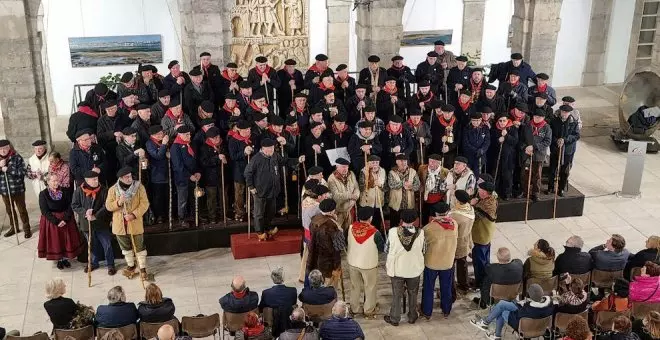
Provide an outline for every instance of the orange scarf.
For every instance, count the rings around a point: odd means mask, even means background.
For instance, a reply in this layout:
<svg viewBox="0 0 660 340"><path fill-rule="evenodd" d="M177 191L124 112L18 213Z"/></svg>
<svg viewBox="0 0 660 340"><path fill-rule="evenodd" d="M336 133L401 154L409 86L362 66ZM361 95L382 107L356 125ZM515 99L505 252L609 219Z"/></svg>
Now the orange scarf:
<svg viewBox="0 0 660 340"><path fill-rule="evenodd" d="M352 234L358 244L362 244L374 234L377 230L375 227L368 223L361 222L353 222L351 226Z"/></svg>

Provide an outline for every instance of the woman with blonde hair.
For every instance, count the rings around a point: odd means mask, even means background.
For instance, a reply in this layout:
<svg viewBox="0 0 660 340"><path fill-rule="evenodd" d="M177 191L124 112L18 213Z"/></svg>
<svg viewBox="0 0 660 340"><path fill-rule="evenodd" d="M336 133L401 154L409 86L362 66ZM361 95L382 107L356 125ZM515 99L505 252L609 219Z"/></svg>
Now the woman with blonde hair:
<svg viewBox="0 0 660 340"><path fill-rule="evenodd" d="M71 322L76 315L77 309L77 304L71 299L63 296L66 292L66 283L60 278L53 278L45 286L47 300L44 304L44 307L53 325L53 329L69 329Z"/></svg>
<svg viewBox="0 0 660 340"><path fill-rule="evenodd" d="M145 294L145 300L138 304L138 313L140 321L155 323L166 322L174 318L175 308L173 301L169 298L164 298L161 289L156 284L152 283L146 287Z"/></svg>
<svg viewBox="0 0 660 340"><path fill-rule="evenodd" d="M632 328L634 333L638 335L641 340L656 340L660 339L660 312L656 311L651 311L646 317L642 319L638 319L633 322Z"/></svg>
<svg viewBox="0 0 660 340"><path fill-rule="evenodd" d="M660 261L660 236L652 235L647 240L645 245L645 249L640 250L639 252L635 254L630 256L625 267L624 272L624 277L631 281L634 280L631 273L632 269L636 267L643 267L647 261L656 262Z"/></svg>

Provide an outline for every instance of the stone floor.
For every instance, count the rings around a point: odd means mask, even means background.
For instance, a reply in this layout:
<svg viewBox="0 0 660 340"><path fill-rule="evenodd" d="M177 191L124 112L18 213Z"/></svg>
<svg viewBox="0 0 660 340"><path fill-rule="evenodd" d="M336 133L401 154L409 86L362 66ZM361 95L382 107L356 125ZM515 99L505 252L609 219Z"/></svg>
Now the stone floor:
<svg viewBox="0 0 660 340"><path fill-rule="evenodd" d="M595 136L583 138L579 143L577 155L570 182L586 195L584 216L551 220L533 220L526 224L521 222L499 223L492 250L505 246L511 249L513 255L524 259L527 251L538 238L546 238L560 253L562 244L572 233L584 237L586 248L603 243L612 232L624 235L629 250L637 251L643 247L646 237L659 231L657 221L660 216L660 155L648 155L642 182L642 197L637 199L619 198L612 194L620 189L625 165L625 154L617 151L607 135L593 130ZM0 238L0 255L5 274L0 277L0 326L10 329L20 329L24 334L50 330L51 326L42 305L45 300L44 283L54 277L62 277L68 284L67 296L88 305L95 306L104 303L107 291L114 285L123 285L131 302L143 300L143 290L138 280L130 281L120 275L109 277L101 270L93 272L93 287L87 288L87 277L82 271L83 266L74 261L71 269L60 271L50 262L36 258L37 234L32 238L26 241L21 237L21 244L17 246L15 238ZM228 249L215 249L200 252L149 258L149 265L165 295L173 299L177 308L176 316L221 312L217 299L228 291L232 276L239 273L245 276L251 289L258 292L270 286L269 270L283 265L286 275L286 283L301 288L296 279L299 263L298 255L291 255L234 261ZM438 317L438 309L430 321L420 320L414 325L407 324L404 319L400 327L393 327L380 320L367 320L357 317L368 339L436 339L440 337L455 339L484 338L483 333L469 325L468 321L475 313L469 302L470 297L457 301L448 320ZM598 124L613 125L611 118L617 92L602 87L597 89L560 89L559 94L571 93L580 99L579 105L591 129ZM381 264L378 294L382 313L389 310L391 292L384 268ZM39 215L34 196L29 197L31 219L36 226ZM350 289L350 282L345 280L346 290ZM9 219L3 215L4 225Z"/></svg>

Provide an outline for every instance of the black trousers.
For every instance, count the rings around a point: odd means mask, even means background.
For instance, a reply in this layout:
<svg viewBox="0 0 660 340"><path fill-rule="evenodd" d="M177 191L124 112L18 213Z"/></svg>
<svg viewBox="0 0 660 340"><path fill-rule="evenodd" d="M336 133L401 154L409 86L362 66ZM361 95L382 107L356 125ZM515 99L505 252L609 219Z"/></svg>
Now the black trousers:
<svg viewBox="0 0 660 340"><path fill-rule="evenodd" d="M570 155L566 154L564 156L563 162L560 166L559 170L559 174L558 187L559 191L567 190L568 180L572 166L573 154ZM550 166L549 164L550 171L548 179L548 191L554 193L554 183L557 169L558 159L558 153L552 153L550 157Z"/></svg>
<svg viewBox="0 0 660 340"><path fill-rule="evenodd" d="M263 198L253 195L254 208L255 230L257 233L261 233L266 232L272 229L270 223L275 216L276 210L276 199L272 198Z"/></svg>
<svg viewBox="0 0 660 340"><path fill-rule="evenodd" d="M169 183L150 183L150 206L154 215L154 218L168 218L169 213L168 206L169 201L170 197L169 192Z"/></svg>

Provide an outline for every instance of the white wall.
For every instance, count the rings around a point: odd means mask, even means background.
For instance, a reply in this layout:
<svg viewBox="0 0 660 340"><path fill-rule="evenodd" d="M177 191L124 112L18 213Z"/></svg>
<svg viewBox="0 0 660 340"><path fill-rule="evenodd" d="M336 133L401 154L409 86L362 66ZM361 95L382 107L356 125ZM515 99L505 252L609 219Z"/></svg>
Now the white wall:
<svg viewBox="0 0 660 340"><path fill-rule="evenodd" d="M631 30L635 7L635 1L629 0L614 0L611 15L605 66L605 83L619 83L624 81L626 76L625 72L631 35Z"/></svg>
<svg viewBox="0 0 660 340"><path fill-rule="evenodd" d="M511 48L507 47L510 23L514 7L513 0L486 0L485 6L484 29L482 43L481 64L485 65L510 60Z"/></svg>
<svg viewBox="0 0 660 340"><path fill-rule="evenodd" d="M319 53L327 54L327 22L328 18L327 15L326 0L310 0L309 4L309 57L310 65L304 65L296 66L302 69L307 69L314 61L314 57Z"/></svg>
<svg viewBox="0 0 660 340"><path fill-rule="evenodd" d="M122 65L103 67L72 68L70 59L68 37L83 37L121 35L160 34L163 52L163 63L155 65L161 74L167 74L167 63L174 58L180 60L182 55L179 39L170 12L178 14L178 7L171 8L177 2L164 0L43 0L45 36L47 47L51 82L57 115L69 115L71 111L73 88L74 84L96 83L101 76L109 72L118 73L135 70L138 65Z"/></svg>
<svg viewBox="0 0 660 340"><path fill-rule="evenodd" d="M554 69L552 72L553 76L551 83L553 87L570 86L580 86L582 82L582 74L586 60L587 46L592 0L564 0L562 4L560 15L561 21L561 27L557 39ZM535 69L536 72L547 72L547 70L543 70Z"/></svg>

